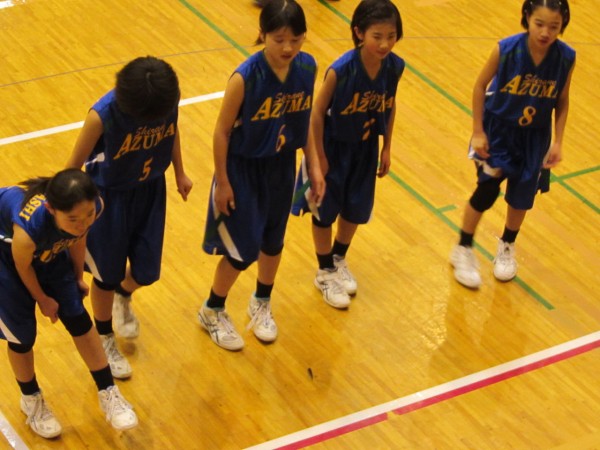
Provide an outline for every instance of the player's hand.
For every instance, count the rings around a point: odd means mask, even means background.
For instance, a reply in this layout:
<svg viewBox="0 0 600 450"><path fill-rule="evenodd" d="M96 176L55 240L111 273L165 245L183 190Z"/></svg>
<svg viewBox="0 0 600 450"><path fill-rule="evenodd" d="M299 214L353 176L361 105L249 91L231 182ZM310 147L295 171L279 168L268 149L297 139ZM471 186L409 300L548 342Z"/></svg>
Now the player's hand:
<svg viewBox="0 0 600 450"><path fill-rule="evenodd" d="M488 152L489 146L487 135L483 131L478 133L474 133L471 139L471 147L482 159L486 159L490 156Z"/></svg>
<svg viewBox="0 0 600 450"><path fill-rule="evenodd" d="M215 187L215 201L217 208L219 212L227 216L229 216L232 210L235 210L235 203L234 194L231 185L228 183L217 183Z"/></svg>
<svg viewBox="0 0 600 450"><path fill-rule="evenodd" d="M547 169L555 167L562 161L562 147L560 143L553 143L550 148L548 152L544 162L543 167Z"/></svg>
<svg viewBox="0 0 600 450"><path fill-rule="evenodd" d="M178 193L179 193L184 201L187 201L187 197L193 186L192 180L185 174L176 179Z"/></svg>
<svg viewBox="0 0 600 450"><path fill-rule="evenodd" d="M53 324L58 320L58 312L59 306L57 302L52 298L48 296L46 296L37 300L40 310L42 314L50 319Z"/></svg>
<svg viewBox="0 0 600 450"><path fill-rule="evenodd" d="M310 200L315 203L318 208L321 205L325 192L326 185L324 177L320 169L316 169L314 170L310 170L309 174L310 182Z"/></svg>
<svg viewBox="0 0 600 450"><path fill-rule="evenodd" d="M89 286L81 279L77 281L77 282L79 289L83 296L84 297L86 297L88 294L89 296Z"/></svg>
<svg viewBox="0 0 600 450"><path fill-rule="evenodd" d="M388 174L390 169L391 163L391 157L390 150L382 149L380 157L379 167L376 175L380 178Z"/></svg>

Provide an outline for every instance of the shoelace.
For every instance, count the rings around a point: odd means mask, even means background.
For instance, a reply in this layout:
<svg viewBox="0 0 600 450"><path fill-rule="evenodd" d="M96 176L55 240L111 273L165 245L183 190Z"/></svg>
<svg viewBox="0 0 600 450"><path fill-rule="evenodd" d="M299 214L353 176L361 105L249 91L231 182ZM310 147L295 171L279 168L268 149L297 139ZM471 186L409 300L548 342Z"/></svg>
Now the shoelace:
<svg viewBox="0 0 600 450"><path fill-rule="evenodd" d="M31 411L26 420L26 424L30 424L31 422L35 422L39 421L43 422L53 417L52 413L46 405L44 399L40 394L35 397L35 402L33 407Z"/></svg>
<svg viewBox="0 0 600 450"><path fill-rule="evenodd" d="M118 361L124 359L123 355L119 352L115 342L114 338L108 340L108 344L105 350L106 350L107 355L109 360Z"/></svg>
<svg viewBox="0 0 600 450"><path fill-rule="evenodd" d="M346 293L344 286L339 283L337 279L337 272L327 272L323 277L325 284L326 289L328 289L334 294Z"/></svg>
<svg viewBox="0 0 600 450"><path fill-rule="evenodd" d="M123 321L126 323L135 321L134 320L134 316L131 307L131 297L123 297L123 300L121 304L123 309Z"/></svg>
<svg viewBox="0 0 600 450"><path fill-rule="evenodd" d="M270 302L258 301L258 307L254 312L250 321L247 327L248 330L252 328L256 323L262 323L266 328L270 328L272 319L272 314L270 304Z"/></svg>
<svg viewBox="0 0 600 450"><path fill-rule="evenodd" d="M479 266L478 260L476 258L472 249L470 248L466 248L465 246L465 250L463 250L466 256L466 265L469 267L473 267L478 268Z"/></svg>
<svg viewBox="0 0 600 450"><path fill-rule="evenodd" d="M216 333L220 327L225 330L227 335L235 333L235 329L228 314L224 311L218 311L217 314L216 321L211 323L214 327ZM219 324L221 325L219 328Z"/></svg>
<svg viewBox="0 0 600 450"><path fill-rule="evenodd" d="M119 390L114 386L110 386L112 387L107 388L108 395L107 404L108 405L106 413L109 420L113 415L122 413L127 411L131 409L131 405L122 397Z"/></svg>
<svg viewBox="0 0 600 450"><path fill-rule="evenodd" d="M502 251L498 254L497 258L501 261L505 263L510 261L513 257L513 252L511 247L510 244L505 243L503 246Z"/></svg>

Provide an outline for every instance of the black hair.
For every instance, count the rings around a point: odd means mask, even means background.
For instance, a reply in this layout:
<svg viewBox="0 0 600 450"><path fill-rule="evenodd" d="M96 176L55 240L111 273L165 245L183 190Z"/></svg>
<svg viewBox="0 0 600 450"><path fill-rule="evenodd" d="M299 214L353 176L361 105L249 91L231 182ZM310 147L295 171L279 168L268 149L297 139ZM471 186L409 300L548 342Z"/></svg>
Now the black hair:
<svg viewBox="0 0 600 450"><path fill-rule="evenodd" d="M178 78L172 67L163 60L150 56L136 58L129 62L117 73L115 91L117 105L121 111L140 121L152 121L162 119L169 115L177 107L180 97L180 92Z"/></svg>
<svg viewBox="0 0 600 450"><path fill-rule="evenodd" d="M364 33L372 25L380 23L392 23L396 26L397 40L400 40L403 36L403 30L401 16L397 7L390 0L362 0L354 11L350 27L355 47L358 47L361 43L355 32L355 28Z"/></svg>
<svg viewBox="0 0 600 450"><path fill-rule="evenodd" d="M72 168L60 171L51 177L39 177L26 180L18 183L25 188L25 193L22 205L23 208L35 195L44 194L49 205L53 208L59 211L66 212L70 211L78 204L83 201L94 201L99 195L98 189L89 175L79 169Z"/></svg>
<svg viewBox="0 0 600 450"><path fill-rule="evenodd" d="M282 28L290 28L294 36L299 36L307 32L307 26L304 12L301 6L294 0L270 0L264 6L261 12L259 20L260 33L265 34L276 31ZM256 42L256 44L263 43L260 34Z"/></svg>
<svg viewBox="0 0 600 450"><path fill-rule="evenodd" d="M521 24L524 29L528 30L528 19L537 8L545 7L553 11L557 11L562 17L562 24L560 32L562 34L570 21L570 10L568 0L525 0L522 7L522 13Z"/></svg>

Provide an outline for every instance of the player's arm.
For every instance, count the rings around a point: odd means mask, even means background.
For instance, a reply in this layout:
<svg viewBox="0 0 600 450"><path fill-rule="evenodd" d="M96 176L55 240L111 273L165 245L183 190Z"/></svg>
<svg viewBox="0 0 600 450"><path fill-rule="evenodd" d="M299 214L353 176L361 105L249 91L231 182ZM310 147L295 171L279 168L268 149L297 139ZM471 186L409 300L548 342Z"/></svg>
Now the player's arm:
<svg viewBox="0 0 600 450"><path fill-rule="evenodd" d="M83 127L78 137L73 151L66 165L67 168L77 168L81 169L84 163L91 153L103 132L103 126L99 115L95 110L91 109L85 119Z"/></svg>
<svg viewBox="0 0 600 450"><path fill-rule="evenodd" d="M380 154L380 159L379 166L377 174L378 177L382 177L388 174L390 169L391 163L391 142L392 138L396 112L396 103L394 98L394 101L386 129L386 132L383 138L383 145Z"/></svg>
<svg viewBox="0 0 600 450"><path fill-rule="evenodd" d="M227 168L227 158L230 136L236 120L238 118L244 95L244 82L242 76L236 72L230 78L226 88L219 115L216 124L213 136L213 152L215 171L216 188L215 193L215 200L218 210L225 215L229 215L229 208L235 209L235 203L234 194L228 179Z"/></svg>
<svg viewBox="0 0 600 450"><path fill-rule="evenodd" d="M83 279L86 244L87 232L86 235L82 236L79 240L69 247L69 252L71 259L75 275L79 288L85 297L89 292L89 288Z"/></svg>
<svg viewBox="0 0 600 450"><path fill-rule="evenodd" d="M318 206L320 206L325 193L325 181L321 166L312 135L309 133L306 144L302 149L305 157L308 169L308 173L310 182L310 190L311 200Z"/></svg>
<svg viewBox="0 0 600 450"><path fill-rule="evenodd" d="M334 70L330 68L327 72L322 85L312 107L310 122L310 132L315 148L316 154L319 159L321 168L323 175L327 173L329 168L324 149L323 141L325 117L332 98L334 94L337 83L337 76Z"/></svg>
<svg viewBox="0 0 600 450"><path fill-rule="evenodd" d="M472 97L473 121L473 134L471 140L471 146L480 157L485 158L489 157L488 148L489 150L489 143L483 127L484 106L487 87L497 72L499 66L500 50L499 45L496 45L480 73L474 85Z"/></svg>
<svg viewBox="0 0 600 450"><path fill-rule="evenodd" d="M555 120L554 141L549 150L547 158L544 164L544 168L551 168L556 166L562 159L562 144L569 108L569 92L572 74L575 66L575 62L569 73L567 80L556 105L555 112Z"/></svg>
<svg viewBox="0 0 600 450"><path fill-rule="evenodd" d="M177 127L172 153L172 160L176 181L178 191L185 202L189 193L192 188L193 184L191 180L186 174L184 170L181 149L179 129Z"/></svg>
<svg viewBox="0 0 600 450"><path fill-rule="evenodd" d="M58 319L58 303L52 298L46 295L40 285L32 263L35 250L35 244L29 235L19 226L15 224L13 227L13 235L11 247L13 257L16 269L22 281L32 296L38 304L43 315L48 316L53 323Z"/></svg>

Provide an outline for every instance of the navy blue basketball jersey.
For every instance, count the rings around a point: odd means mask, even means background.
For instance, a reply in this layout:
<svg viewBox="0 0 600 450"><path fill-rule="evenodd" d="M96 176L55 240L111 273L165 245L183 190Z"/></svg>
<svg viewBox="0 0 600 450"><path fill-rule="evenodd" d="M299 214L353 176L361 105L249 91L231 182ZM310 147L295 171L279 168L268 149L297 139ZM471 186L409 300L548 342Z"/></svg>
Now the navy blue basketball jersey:
<svg viewBox="0 0 600 450"><path fill-rule="evenodd" d="M45 195L39 194L34 196L22 207L24 192L21 187L15 187L0 188L0 233L5 241L11 239L13 235L13 224L20 226L30 237L36 246L34 254L34 262L46 263L52 260L60 253L78 241L82 237L72 235L57 228L53 217L45 206L46 202ZM97 211L102 205L97 201Z"/></svg>
<svg viewBox="0 0 600 450"><path fill-rule="evenodd" d="M277 77L266 61L263 51L259 51L250 57L235 70L244 79L244 100L230 138L229 153L249 158L258 158L271 156L283 151L298 150L306 145L316 72L316 62L312 56L303 52L298 53L290 65L288 74L284 82Z"/></svg>
<svg viewBox="0 0 600 450"><path fill-rule="evenodd" d="M499 41L500 59L497 73L487 91L485 105L485 111L517 127L546 127L551 123L552 113L564 87L571 69L575 61L575 51L563 42L557 40L551 45L545 58L537 67L530 56L527 43L528 33L521 33Z"/></svg>
<svg viewBox="0 0 600 450"><path fill-rule="evenodd" d="M140 184L164 175L172 159L172 150L177 129L178 107L165 119L152 122L140 123L119 110L116 102L114 90L110 90L91 108L98 113L102 121L104 131L85 164L86 170L98 186L114 189L127 189L135 187Z"/></svg>
<svg viewBox="0 0 600 450"><path fill-rule="evenodd" d="M330 66L329 70L334 70L337 77L337 83L326 118L326 132L335 139L346 142L356 142L368 139L371 134L385 135L394 103L398 83L403 73L405 66L404 60L391 52L382 62L381 67L375 79L369 77L360 58L360 49L354 49L345 53Z"/></svg>

